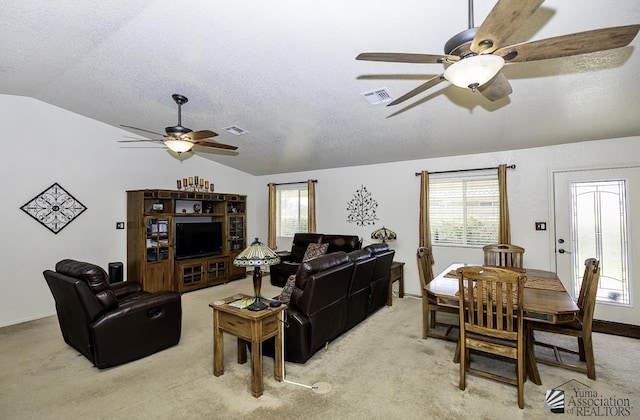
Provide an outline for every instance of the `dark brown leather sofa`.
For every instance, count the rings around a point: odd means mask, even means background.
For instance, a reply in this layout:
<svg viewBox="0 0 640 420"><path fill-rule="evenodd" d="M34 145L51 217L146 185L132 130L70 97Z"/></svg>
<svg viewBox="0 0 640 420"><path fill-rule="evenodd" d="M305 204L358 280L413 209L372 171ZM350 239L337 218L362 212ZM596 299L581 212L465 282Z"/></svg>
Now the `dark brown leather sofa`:
<svg viewBox="0 0 640 420"><path fill-rule="evenodd" d="M271 285L283 287L290 275L296 274L299 266L302 261L309 244L316 243L328 243L327 255L339 251L350 252L361 248L361 241L359 237L355 235L323 234L317 233L296 233L293 239L291 251L288 255L281 255L281 262L269 268Z"/></svg>
<svg viewBox="0 0 640 420"><path fill-rule="evenodd" d="M286 320L284 332L285 346L284 345L285 360L297 363L304 363L324 346L365 319L386 304L391 265L395 251L388 248L388 244L376 244L348 253L338 251L301 263L296 274L296 281L286 313ZM265 355L274 356L273 339L265 341L263 349Z"/></svg>
<svg viewBox="0 0 640 420"><path fill-rule="evenodd" d="M372 276L370 286L370 297L367 312L369 315L386 304L389 291L390 271L394 256L395 251L389 249L387 243L378 243L367 246L367 248L376 259L376 264Z"/></svg>
<svg viewBox="0 0 640 420"><path fill-rule="evenodd" d="M180 294L176 292L149 293L142 290L140 283L131 281L109 284L108 276L102 268L94 264L66 259L57 263L54 271L46 269L43 273L54 298L60 327L65 342L88 358L98 368L108 368L144 357L177 344L180 340L182 311Z"/></svg>

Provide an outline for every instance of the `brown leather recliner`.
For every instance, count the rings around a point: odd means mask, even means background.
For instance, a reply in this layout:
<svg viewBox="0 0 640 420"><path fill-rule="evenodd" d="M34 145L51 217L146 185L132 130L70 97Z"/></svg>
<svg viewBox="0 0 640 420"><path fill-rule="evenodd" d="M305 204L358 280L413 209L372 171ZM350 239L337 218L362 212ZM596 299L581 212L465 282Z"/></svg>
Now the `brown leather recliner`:
<svg viewBox="0 0 640 420"><path fill-rule="evenodd" d="M348 312L348 292L353 270L353 264L344 252L340 252L324 255L301 264L300 268L296 277L296 284L292 293L290 305L287 311L287 317L288 325L284 332L285 336L285 359L298 363L303 363L326 344L341 334L344 330L347 322Z"/></svg>
<svg viewBox="0 0 640 420"><path fill-rule="evenodd" d="M346 329L350 329L365 319L370 313L369 309L371 296L371 282L374 278L373 275L376 263L376 258L371 254L370 250L365 248L348 253L349 260L354 263L354 268L352 278L349 289L349 314Z"/></svg>
<svg viewBox="0 0 640 420"><path fill-rule="evenodd" d="M140 283L131 281L109 284L107 273L100 267L94 264L66 259L57 263L54 271L46 269L43 273L54 298L59 322L64 341L84 355L100 369L114 366L136 360L177 344L180 340L182 311L180 294L176 292L147 293L142 290Z"/></svg>
<svg viewBox="0 0 640 420"><path fill-rule="evenodd" d="M376 259L376 263L374 269L370 285L371 291L368 310L368 315L385 306L388 296L390 277L390 271L395 253L395 251L389 248L387 243L376 243L366 246L364 249L369 251Z"/></svg>
<svg viewBox="0 0 640 420"><path fill-rule="evenodd" d="M328 248L326 252L328 254L340 251L347 253L361 248L362 243L360 239L357 235L325 234L315 233L296 233L294 236L291 251L288 255L281 255L281 262L270 267L270 280L272 285L282 287L285 285L290 275L296 274L299 266L302 261L309 244L328 243Z"/></svg>
<svg viewBox="0 0 640 420"><path fill-rule="evenodd" d="M323 236L322 234L314 233L295 233L290 254L291 255L281 256L281 263L269 267L271 284L275 286L283 287L290 275L295 274L297 271L309 244L314 243L321 243Z"/></svg>
<svg viewBox="0 0 640 420"><path fill-rule="evenodd" d="M289 304L285 312L284 347L284 360L296 363L305 363L319 350L339 336L349 330L386 304L389 286L390 268L395 252L386 243L373 245L348 253L338 251L315 258L300 264ZM263 355L273 357L275 353L274 340L269 338L263 344Z"/></svg>

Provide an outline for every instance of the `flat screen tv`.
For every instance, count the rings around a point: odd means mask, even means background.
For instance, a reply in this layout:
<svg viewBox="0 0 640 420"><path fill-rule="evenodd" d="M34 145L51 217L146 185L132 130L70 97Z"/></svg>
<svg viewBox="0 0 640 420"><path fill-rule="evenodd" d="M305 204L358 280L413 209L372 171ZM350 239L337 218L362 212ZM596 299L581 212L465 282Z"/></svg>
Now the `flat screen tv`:
<svg viewBox="0 0 640 420"><path fill-rule="evenodd" d="M185 222L183 223L176 223L175 242L175 259L182 259L195 258L222 254L222 222Z"/></svg>

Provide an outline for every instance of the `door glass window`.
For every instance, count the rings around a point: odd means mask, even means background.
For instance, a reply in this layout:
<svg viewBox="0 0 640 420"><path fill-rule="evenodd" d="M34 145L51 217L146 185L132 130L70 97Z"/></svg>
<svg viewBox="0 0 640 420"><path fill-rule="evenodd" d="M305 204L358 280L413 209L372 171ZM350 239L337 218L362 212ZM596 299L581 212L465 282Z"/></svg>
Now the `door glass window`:
<svg viewBox="0 0 640 420"><path fill-rule="evenodd" d="M626 180L609 180L605 181L585 181L571 182L571 200L572 248L574 252L572 258L575 290L575 296L579 295L585 259L595 257L600 261L600 278L597 297L597 301L625 305L630 305L629 276L629 260L627 186Z"/></svg>

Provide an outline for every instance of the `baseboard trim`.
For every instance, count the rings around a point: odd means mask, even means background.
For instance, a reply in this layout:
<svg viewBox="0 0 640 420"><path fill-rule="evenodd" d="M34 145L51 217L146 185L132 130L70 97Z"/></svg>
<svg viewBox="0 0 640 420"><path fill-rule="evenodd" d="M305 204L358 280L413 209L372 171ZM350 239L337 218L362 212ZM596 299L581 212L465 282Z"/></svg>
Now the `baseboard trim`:
<svg viewBox="0 0 640 420"><path fill-rule="evenodd" d="M593 319L592 331L595 332L604 333L613 335L617 335L636 339L640 338L640 326L636 325L627 324L608 321Z"/></svg>

